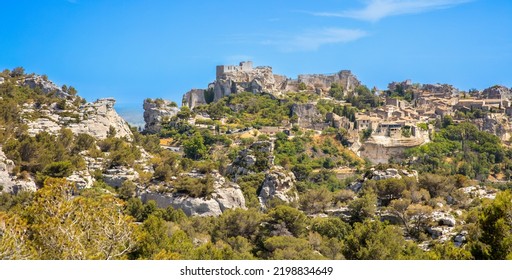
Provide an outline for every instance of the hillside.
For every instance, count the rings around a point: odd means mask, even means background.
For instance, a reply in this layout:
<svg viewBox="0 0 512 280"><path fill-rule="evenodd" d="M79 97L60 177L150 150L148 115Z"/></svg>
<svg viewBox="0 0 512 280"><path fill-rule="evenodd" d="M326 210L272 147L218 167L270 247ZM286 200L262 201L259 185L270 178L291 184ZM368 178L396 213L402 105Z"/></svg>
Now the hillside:
<svg viewBox="0 0 512 280"><path fill-rule="evenodd" d="M391 82L387 90L368 89L347 69L334 74L306 74L293 79L274 74L269 66L254 67L246 61L238 66L218 66L214 81L205 89L194 89L184 95L182 107L163 99L146 99L143 104L145 125L143 133L130 126L114 110L115 100L107 98L88 103L70 86L57 86L44 75L27 74L20 68L2 71L0 79L0 259L508 259L512 257L511 234L512 194L509 189L512 172L512 151L509 147L511 89L496 85L481 92L464 92L447 85L427 85Z"/></svg>

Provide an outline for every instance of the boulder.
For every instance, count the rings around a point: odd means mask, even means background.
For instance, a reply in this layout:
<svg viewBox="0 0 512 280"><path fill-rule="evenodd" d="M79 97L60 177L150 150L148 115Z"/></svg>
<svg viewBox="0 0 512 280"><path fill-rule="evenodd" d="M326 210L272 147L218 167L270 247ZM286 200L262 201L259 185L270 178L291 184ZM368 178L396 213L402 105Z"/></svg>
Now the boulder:
<svg viewBox="0 0 512 280"><path fill-rule="evenodd" d="M436 211L432 213L432 219L440 225L451 227L454 227L456 224L456 220L454 216L450 214Z"/></svg>
<svg viewBox="0 0 512 280"><path fill-rule="evenodd" d="M75 183L76 189L80 190L92 187L94 180L88 173L88 171L85 175L83 172L75 172L70 176L65 179L69 182Z"/></svg>
<svg viewBox="0 0 512 280"><path fill-rule="evenodd" d="M245 209L245 199L241 190L237 184L228 181L215 170L212 174L214 181L213 185L214 191L209 198L195 198L187 195L170 192L171 193L161 193L149 191L146 191L141 194L141 199L145 202L150 200L154 200L157 203L158 207L165 208L170 206L174 208L183 210L186 215L191 216L220 216L225 210L239 208ZM206 175L195 173L189 173L184 175L199 178Z"/></svg>
<svg viewBox="0 0 512 280"><path fill-rule="evenodd" d="M134 169L130 168L129 169L124 167L115 167L117 168L107 169L103 174L103 179L105 183L113 187L120 187L123 183L123 182L127 180L132 181L136 180L139 176L139 175Z"/></svg>
<svg viewBox="0 0 512 280"><path fill-rule="evenodd" d="M389 168L383 171L379 170L375 170L372 172L371 179L376 180L382 180L394 178L395 179L402 179L402 177L399 173L397 169L391 168Z"/></svg>
<svg viewBox="0 0 512 280"><path fill-rule="evenodd" d="M259 189L258 196L261 205L265 208L269 200L276 198L281 200L287 203L294 202L298 201L299 197L295 189L295 177L293 173L286 171L283 167L275 166L266 174L263 182Z"/></svg>

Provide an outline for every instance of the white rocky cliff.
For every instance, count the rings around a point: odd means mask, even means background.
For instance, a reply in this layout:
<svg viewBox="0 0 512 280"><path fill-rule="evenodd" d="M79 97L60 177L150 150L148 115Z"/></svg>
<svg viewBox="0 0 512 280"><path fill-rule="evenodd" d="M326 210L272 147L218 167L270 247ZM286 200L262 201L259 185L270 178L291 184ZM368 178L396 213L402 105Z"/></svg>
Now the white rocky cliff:
<svg viewBox="0 0 512 280"><path fill-rule="evenodd" d="M24 121L27 125L29 134L33 136L43 131L55 134L62 128L69 128L74 134L85 133L90 135L98 139L106 139L112 128L116 137L124 137L131 141L133 135L127 122L117 114L114 108L115 99L111 98L103 98L91 103L87 103L77 108L73 106L71 102L66 102L66 108L60 108L55 103L50 106L43 105L43 108L37 108L37 104L33 103L25 104L22 112ZM33 118L34 114L39 117Z"/></svg>
<svg viewBox="0 0 512 280"><path fill-rule="evenodd" d="M145 99L143 105L145 126L144 131L150 133L156 133L160 131L163 122L167 122L174 116L179 112L177 105L173 102L161 99L154 99L156 100L149 99Z"/></svg>

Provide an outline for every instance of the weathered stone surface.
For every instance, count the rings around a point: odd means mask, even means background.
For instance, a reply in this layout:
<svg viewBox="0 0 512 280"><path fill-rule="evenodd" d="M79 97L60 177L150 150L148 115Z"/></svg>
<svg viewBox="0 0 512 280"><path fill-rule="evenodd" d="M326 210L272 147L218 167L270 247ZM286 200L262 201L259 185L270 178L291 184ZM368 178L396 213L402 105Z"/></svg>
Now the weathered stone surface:
<svg viewBox="0 0 512 280"><path fill-rule="evenodd" d="M500 85L496 85L486 89L482 92L482 97L488 99L510 99L512 96L512 90L506 87Z"/></svg>
<svg viewBox="0 0 512 280"><path fill-rule="evenodd" d="M440 225L448 226L449 227L453 227L456 225L456 221L453 215L447 213L441 212L437 212L437 211L432 213L432 219L438 223Z"/></svg>
<svg viewBox="0 0 512 280"><path fill-rule="evenodd" d="M327 126L327 125L323 116L317 109L315 104L293 104L291 108L291 112L292 116L294 115L298 117L298 123L300 127L307 128L316 129L321 130Z"/></svg>
<svg viewBox="0 0 512 280"><path fill-rule="evenodd" d="M348 70L342 70L337 73L328 75L320 74L304 74L298 76L298 82L303 83L309 88L317 89L323 92L328 92L330 88L333 83L337 83L345 89L345 91L353 91L356 87L361 85L360 81Z"/></svg>
<svg viewBox="0 0 512 280"><path fill-rule="evenodd" d="M381 180L394 178L395 179L401 179L402 177L399 173L397 169L391 168L389 168L384 171L378 170L374 170L372 174L372 178L370 179L377 180Z"/></svg>
<svg viewBox="0 0 512 280"><path fill-rule="evenodd" d="M92 187L94 180L91 175L88 174L88 172L73 172L75 173L65 179L69 182L75 183L76 188L80 190Z"/></svg>
<svg viewBox="0 0 512 280"><path fill-rule="evenodd" d="M298 195L295 189L295 177L293 173L287 172L284 168L279 166L275 166L274 168L267 173L258 193L258 197L262 206L262 207L266 207L267 202L273 198L277 198L283 201L288 203L298 201Z"/></svg>
<svg viewBox="0 0 512 280"><path fill-rule="evenodd" d="M44 117L33 120L26 118L24 120L28 126L28 133L32 136L44 131L55 134L63 127L68 128L75 134L84 133L88 134L98 139L103 139L107 138L110 127L113 127L117 137L124 137L130 141L133 139L133 135L126 121L118 115L114 108L115 100L111 98L99 99L95 102L86 104L75 110L62 111L52 107L41 110L37 109L40 113L44 114ZM26 114L36 110L32 107L36 104L30 104L22 111ZM64 112L68 115L72 115L73 118L60 116Z"/></svg>
<svg viewBox="0 0 512 280"><path fill-rule="evenodd" d="M161 193L146 191L141 194L142 201L155 200L158 206L164 208L171 206L174 208L183 210L186 215L191 216L219 216L227 209L231 209L240 208L245 209L245 199L241 190L237 184L228 181L216 171L211 174L214 179L214 191L211 195L211 198L194 198L187 195L172 193ZM184 174L193 177L202 177L203 175L196 173Z"/></svg>
<svg viewBox="0 0 512 280"><path fill-rule="evenodd" d="M14 176L11 176L10 173L13 169L14 165L13 161L7 159L0 145L0 185L1 187L0 192L3 192L15 194L21 191L36 191L37 188L34 181L32 177L27 178L27 180L22 180L18 179Z"/></svg>
<svg viewBox="0 0 512 280"><path fill-rule="evenodd" d="M430 141L428 132L420 132L414 137L390 137L374 135L362 144L357 153L360 157L369 159L373 164L384 163L388 163L390 159L399 158L401 157L406 149L421 145Z"/></svg>
<svg viewBox="0 0 512 280"><path fill-rule="evenodd" d="M242 150L234 161L228 167L226 173L236 181L237 176L246 175L252 173L256 171L262 171L270 169L273 166L274 162L273 150L274 148L273 142L269 141L258 141L254 143L247 149Z"/></svg>
<svg viewBox="0 0 512 280"><path fill-rule="evenodd" d="M38 75L34 75L24 79L23 84L23 85L27 86L31 88L39 88L46 94L54 93L56 97L65 98L69 96L69 94L65 92L59 87L52 82L48 80L43 79L43 77Z"/></svg>
<svg viewBox="0 0 512 280"><path fill-rule="evenodd" d="M143 104L144 112L144 116L145 126L144 131L150 133L158 133L161 129L162 121L170 120L174 116L179 112L179 109L170 101L159 99L155 100L149 99L145 99Z"/></svg>
<svg viewBox="0 0 512 280"><path fill-rule="evenodd" d="M127 180L132 181L136 180L139 176L139 175L136 171L131 168L119 167L116 168L108 169L103 173L103 178L104 182L113 187L120 187L123 183L123 182Z"/></svg>
<svg viewBox="0 0 512 280"><path fill-rule="evenodd" d="M206 104L205 95L205 90L203 89L192 89L183 96L182 103L183 106L188 106L191 110L199 105Z"/></svg>
<svg viewBox="0 0 512 280"><path fill-rule="evenodd" d="M502 115L492 114L486 114L482 119L476 119L472 121L480 130L493 134L499 137L503 141L508 141L512 135L512 125L507 117Z"/></svg>
<svg viewBox="0 0 512 280"><path fill-rule="evenodd" d="M2 188L0 192L12 192L12 187L13 187L15 183L11 177L9 173L12 169L14 167L14 163L11 160L7 159L3 151L2 152L2 148L0 145L0 186L2 186Z"/></svg>

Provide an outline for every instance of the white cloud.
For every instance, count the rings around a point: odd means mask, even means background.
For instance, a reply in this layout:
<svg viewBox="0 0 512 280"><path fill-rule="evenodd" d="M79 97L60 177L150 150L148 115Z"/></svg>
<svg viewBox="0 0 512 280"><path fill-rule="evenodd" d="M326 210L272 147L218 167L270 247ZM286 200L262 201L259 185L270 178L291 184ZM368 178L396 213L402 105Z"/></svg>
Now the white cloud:
<svg viewBox="0 0 512 280"><path fill-rule="evenodd" d="M337 13L325 12L312 13L317 16L338 17L351 18L355 19L375 22L387 17L408 14L415 14L435 10L449 8L461 4L473 1L474 0L365 0L366 5L364 8L357 10L348 10Z"/></svg>
<svg viewBox="0 0 512 280"><path fill-rule="evenodd" d="M323 28L325 29L313 30L308 30L301 34L285 38L281 38L263 41L263 44L268 45L273 45L277 47L282 51L288 52L301 51L314 51L327 44L335 44L346 43L357 40L368 35L365 31L357 29L329 28Z"/></svg>

